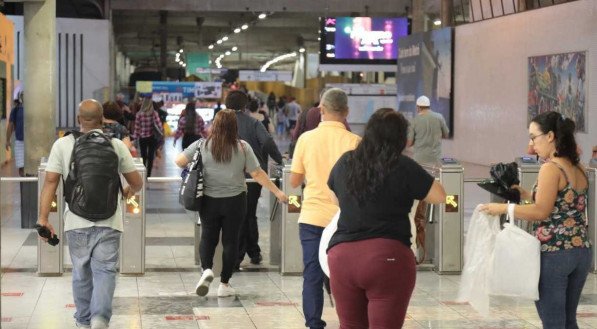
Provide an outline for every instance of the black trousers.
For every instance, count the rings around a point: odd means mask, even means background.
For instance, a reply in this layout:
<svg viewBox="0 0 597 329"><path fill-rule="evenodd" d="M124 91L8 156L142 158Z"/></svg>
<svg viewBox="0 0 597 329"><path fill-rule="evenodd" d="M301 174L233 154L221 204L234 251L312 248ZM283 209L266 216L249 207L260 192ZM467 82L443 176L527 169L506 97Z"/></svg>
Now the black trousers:
<svg viewBox="0 0 597 329"><path fill-rule="evenodd" d="M221 198L214 198L207 196L203 197L200 213L202 230L199 253L203 270L213 268L213 260L216 247L219 241L220 231L222 235L223 254L222 259L223 263L221 277L221 283L227 283L232 275L237 257L239 240L239 229L245 217L247 201L246 193L244 192L236 196Z"/></svg>
<svg viewBox="0 0 597 329"><path fill-rule="evenodd" d="M196 135L192 134L186 135L188 134L184 134L182 140L182 147L183 151L185 149L194 142L199 139L200 139L201 136Z"/></svg>
<svg viewBox="0 0 597 329"><path fill-rule="evenodd" d="M151 137L140 138L139 142L141 150L140 150L144 165L146 166L147 172L147 177L151 177L152 168L157 146L156 142L154 138L150 136Z"/></svg>
<svg viewBox="0 0 597 329"><path fill-rule="evenodd" d="M256 214L258 201L261 194L262 186L258 183L247 183L247 208L246 215L240 230L239 240L239 251L237 264L240 264L243 260L246 254L251 258L257 258L260 254L261 250L258 244L259 238L259 234Z"/></svg>

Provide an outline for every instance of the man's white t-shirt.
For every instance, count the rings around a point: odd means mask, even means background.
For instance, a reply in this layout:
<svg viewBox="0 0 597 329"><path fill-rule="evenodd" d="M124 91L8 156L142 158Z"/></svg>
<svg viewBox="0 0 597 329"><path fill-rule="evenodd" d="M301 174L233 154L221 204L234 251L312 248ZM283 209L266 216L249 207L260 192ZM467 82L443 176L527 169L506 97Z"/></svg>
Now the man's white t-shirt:
<svg viewBox="0 0 597 329"><path fill-rule="evenodd" d="M74 136L69 135L58 139L53 145L46 166L46 172L52 172L61 174L63 181L68 175L71 156L75 140ZM123 220L122 215L121 202L118 202L117 210L113 216L104 220L93 222L79 216L69 211L68 204L65 203L65 223L64 231L96 226L109 227L122 232L123 230ZM119 160L119 165L118 169L119 173L128 173L136 171L133 159L128 149L121 140L112 137L111 141ZM102 132L98 128L96 131ZM64 196L58 195L59 198ZM119 192L119 199L121 197Z"/></svg>

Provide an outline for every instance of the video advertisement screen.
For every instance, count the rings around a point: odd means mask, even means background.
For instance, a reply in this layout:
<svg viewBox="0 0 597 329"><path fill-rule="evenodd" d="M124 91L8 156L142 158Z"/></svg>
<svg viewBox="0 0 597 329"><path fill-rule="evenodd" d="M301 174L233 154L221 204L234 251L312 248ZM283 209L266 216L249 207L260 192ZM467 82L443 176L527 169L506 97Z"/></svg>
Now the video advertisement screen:
<svg viewBox="0 0 597 329"><path fill-rule="evenodd" d="M398 38L408 35L408 18L356 17L325 17L321 19L320 36L320 64L396 64L398 49Z"/></svg>

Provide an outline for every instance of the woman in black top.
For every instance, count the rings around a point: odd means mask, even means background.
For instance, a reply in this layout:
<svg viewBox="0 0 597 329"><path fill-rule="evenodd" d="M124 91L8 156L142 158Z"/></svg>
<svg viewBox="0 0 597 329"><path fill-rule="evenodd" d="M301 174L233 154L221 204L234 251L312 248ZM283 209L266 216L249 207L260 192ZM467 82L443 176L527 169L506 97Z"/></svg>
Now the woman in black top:
<svg viewBox="0 0 597 329"><path fill-rule="evenodd" d="M408 123L400 113L388 108L381 108L373 114L367 124L362 141L357 148L344 154L333 167L327 184L339 200L340 214L338 227L329 244L328 259L332 289L336 302L341 328L401 328L404 321L409 300L415 285L416 269L414 254L410 249L410 223L408 215L415 199L437 204L445 201L445 192L442 186L415 161L401 154L405 147Z"/></svg>

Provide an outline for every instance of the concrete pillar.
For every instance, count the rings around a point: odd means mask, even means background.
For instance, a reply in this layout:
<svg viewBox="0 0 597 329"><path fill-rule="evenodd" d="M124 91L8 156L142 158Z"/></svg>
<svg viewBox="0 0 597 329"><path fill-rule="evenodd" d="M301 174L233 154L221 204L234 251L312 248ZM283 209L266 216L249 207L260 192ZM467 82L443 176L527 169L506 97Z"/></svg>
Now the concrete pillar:
<svg viewBox="0 0 597 329"><path fill-rule="evenodd" d="M412 16L411 27L412 33L423 32L425 31L425 21L424 4L424 0L412 0Z"/></svg>
<svg viewBox="0 0 597 329"><path fill-rule="evenodd" d="M24 39L26 52L25 57L24 87L24 100L25 158L25 173L29 175L35 175L41 158L48 156L56 135L55 119L56 107L57 62L56 54L57 37L56 32L56 0L46 0L34 2L24 2Z"/></svg>
<svg viewBox="0 0 597 329"><path fill-rule="evenodd" d="M441 0L441 17L442 27L448 27L453 26L453 0Z"/></svg>

